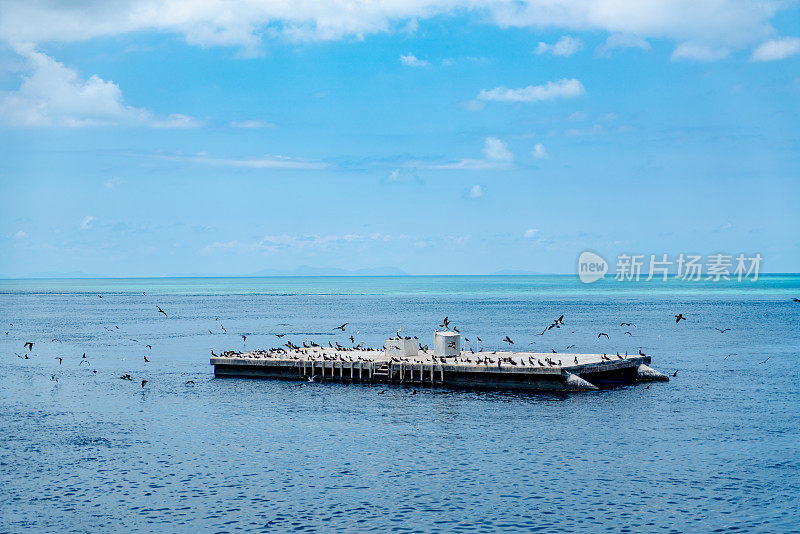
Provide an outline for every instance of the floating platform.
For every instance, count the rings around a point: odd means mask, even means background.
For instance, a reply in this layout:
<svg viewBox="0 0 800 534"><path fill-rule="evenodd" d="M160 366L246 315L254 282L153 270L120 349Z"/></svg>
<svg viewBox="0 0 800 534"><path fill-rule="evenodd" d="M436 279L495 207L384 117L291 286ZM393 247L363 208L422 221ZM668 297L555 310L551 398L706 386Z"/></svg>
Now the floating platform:
<svg viewBox="0 0 800 534"><path fill-rule="evenodd" d="M210 359L217 377L233 377L377 384L399 384L403 385L482 389L499 389L529 391L593 391L641 381L667 381L669 377L649 367L651 359L648 355L625 356L592 354L512 352L508 351L464 351L448 356L438 356L428 351L420 351L415 356L401 357L387 354L386 350L330 348L316 346L308 348L275 349L270 351L228 352Z"/></svg>

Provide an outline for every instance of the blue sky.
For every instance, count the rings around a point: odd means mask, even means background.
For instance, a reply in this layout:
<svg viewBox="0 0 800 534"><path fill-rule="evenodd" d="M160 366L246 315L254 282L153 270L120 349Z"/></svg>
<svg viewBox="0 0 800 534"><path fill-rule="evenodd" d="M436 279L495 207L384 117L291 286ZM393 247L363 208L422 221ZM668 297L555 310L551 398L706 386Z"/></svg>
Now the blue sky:
<svg viewBox="0 0 800 534"><path fill-rule="evenodd" d="M589 248L611 259L619 253L762 253L764 271L799 272L800 264L800 7L797 2L746 2L737 0L625 2L579 0L469 3L457 1L367 2L353 12L345 2L293 3L251 1L232 6L213 1L123 0L108 3L6 2L0 10L0 277L79 275L125 276L242 275L304 266L351 269L397 268L412 274L481 274L504 270L574 274L577 255Z"/></svg>

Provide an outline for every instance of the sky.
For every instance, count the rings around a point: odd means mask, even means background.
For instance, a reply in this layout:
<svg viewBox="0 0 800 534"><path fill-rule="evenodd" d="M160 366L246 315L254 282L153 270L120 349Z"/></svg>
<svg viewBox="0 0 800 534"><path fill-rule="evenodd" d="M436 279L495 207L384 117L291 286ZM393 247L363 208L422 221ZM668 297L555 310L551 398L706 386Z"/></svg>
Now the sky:
<svg viewBox="0 0 800 534"><path fill-rule="evenodd" d="M612 261L619 254L762 254L764 272L800 272L800 3L795 1L703 0L524 0L244 1L233 4L216 0L0 1L0 277L103 276L237 276L295 271L303 267L417 274L575 273L578 254L589 249Z"/></svg>

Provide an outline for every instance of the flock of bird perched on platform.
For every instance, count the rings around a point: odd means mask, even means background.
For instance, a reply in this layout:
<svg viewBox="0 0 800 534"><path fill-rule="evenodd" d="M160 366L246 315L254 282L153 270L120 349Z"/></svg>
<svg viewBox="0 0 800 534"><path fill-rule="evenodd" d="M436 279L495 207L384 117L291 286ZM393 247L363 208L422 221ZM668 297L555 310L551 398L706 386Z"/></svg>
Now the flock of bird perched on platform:
<svg viewBox="0 0 800 534"><path fill-rule="evenodd" d="M248 352L226 351L218 355L212 350L212 356L232 357L243 356L257 359L282 356L292 359L300 359L300 355L316 358L319 350L319 360L326 361L354 362L359 361L375 361L374 357L362 354L351 354L356 351L363 352L377 352L381 350L366 346L362 343L355 344L354 335L348 336L353 346L346 347L337 342L328 342L328 348L337 351L332 355L326 354L323 346L313 342L303 342L301 347L288 340L283 347ZM507 363L512 366L520 365L524 366L557 367L562 365L562 361L529 356L526 363L524 359L516 360L508 356L499 355L495 359L487 355L475 357L474 364L490 365ZM431 355L431 360L435 363L473 363L473 358L456 356L448 359ZM565 326L563 313L536 336L544 336L548 331ZM28 341L23 344L23 348L28 350L22 354L14 353L19 358L29 360L36 342ZM457 327L452 324L447 315L438 327L460 333ZM90 367L90 362L85 351L79 359L79 366L85 363ZM344 333L350 323L346 322L332 329ZM682 313L674 315L676 324L688 320ZM414 362L408 358L391 357L390 362ZM169 314L157 305L155 312L168 318ZM398 328L395 338L409 340L418 338L410 336L402 337ZM513 346L514 341L507 335L500 341ZM127 373L117 378L127 381L133 381L133 377ZM620 327L636 327L632 322L621 322ZM627 351L623 356L618 351L615 358L623 360L628 357ZM614 358L603 353L601 359L611 362ZM139 383L143 389L150 381L143 378ZM421 351L427 355L428 347L418 343ZM732 328L715 328L722 335ZM64 356L56 356L59 366L64 362ZM141 354L145 363L151 363L146 354ZM610 338L607 333L601 332L596 336ZM288 334L275 332L276 337L281 338ZM58 376L52 373L51 380L58 382ZM244 344L247 339L247 334L240 334ZM187 380L184 385L194 385L194 380ZM116 326L104 329L111 331L120 329ZM220 323L220 329L227 334L227 329ZM146 343L146 348L152 352L153 346ZM476 336L477 342L483 344L482 338ZM800 299L794 297L791 301L800 303ZM633 336L629 329L623 335ZM286 323L280 323L279 326L291 326ZM639 356L645 356L640 347ZM51 342L61 342L56 337ZM471 347L470 354L477 354ZM498 351L492 351L490 355L496 355ZM577 355L573 363L578 364ZM134 342L139 343L137 339L129 339ZM92 373L97 373L97 369L92 369ZM220 317L215 317L215 321L219 321ZM14 323L9 323L10 327L14 327ZM570 345L567 350L576 346ZM553 354L558 352L552 348ZM4 335L9 336L9 330ZM465 337L465 342L471 342ZM671 376L677 376L677 371ZM97 296L102 299L102 295Z"/></svg>

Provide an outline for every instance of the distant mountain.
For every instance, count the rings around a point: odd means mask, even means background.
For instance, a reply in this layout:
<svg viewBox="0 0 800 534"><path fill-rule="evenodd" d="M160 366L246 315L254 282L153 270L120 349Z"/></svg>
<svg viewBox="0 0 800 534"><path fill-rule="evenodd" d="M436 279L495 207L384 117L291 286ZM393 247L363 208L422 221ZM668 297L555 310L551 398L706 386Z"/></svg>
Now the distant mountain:
<svg viewBox="0 0 800 534"><path fill-rule="evenodd" d="M496 271L490 274L494 275L539 275L544 273L533 271L519 270L507 269Z"/></svg>
<svg viewBox="0 0 800 534"><path fill-rule="evenodd" d="M332 268L305 266L301 266L292 270L264 269L252 274L252 276L403 276L408 274L404 271L394 267L381 267L350 270L338 268Z"/></svg>

